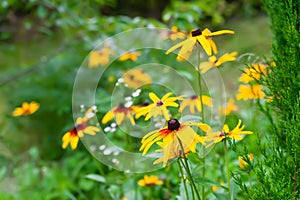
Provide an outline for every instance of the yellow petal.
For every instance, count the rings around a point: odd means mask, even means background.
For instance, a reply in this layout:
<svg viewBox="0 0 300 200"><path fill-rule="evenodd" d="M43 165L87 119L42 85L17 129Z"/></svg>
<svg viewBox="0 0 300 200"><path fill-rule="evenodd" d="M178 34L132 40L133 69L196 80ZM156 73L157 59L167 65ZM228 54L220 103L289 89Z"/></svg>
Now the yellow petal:
<svg viewBox="0 0 300 200"><path fill-rule="evenodd" d="M114 118L114 114L113 111L109 111L109 112L105 114L105 115L102 119L102 123L105 124L109 121L113 119Z"/></svg>
<svg viewBox="0 0 300 200"><path fill-rule="evenodd" d="M152 92L150 92L149 95L150 99L155 103L156 103L161 100L156 96L156 94Z"/></svg>
<svg viewBox="0 0 300 200"><path fill-rule="evenodd" d="M72 150L75 150L77 147L79 139L79 137L71 137L70 139L70 143Z"/></svg>
<svg viewBox="0 0 300 200"><path fill-rule="evenodd" d="M207 54L207 55L211 56L212 52L212 50L209 42L206 38L205 36L201 35L199 36L197 36L197 38L199 42Z"/></svg>
<svg viewBox="0 0 300 200"><path fill-rule="evenodd" d="M173 46L165 52L167 53L165 54L168 54L173 51L182 46L186 41L187 40L189 39L187 39Z"/></svg>

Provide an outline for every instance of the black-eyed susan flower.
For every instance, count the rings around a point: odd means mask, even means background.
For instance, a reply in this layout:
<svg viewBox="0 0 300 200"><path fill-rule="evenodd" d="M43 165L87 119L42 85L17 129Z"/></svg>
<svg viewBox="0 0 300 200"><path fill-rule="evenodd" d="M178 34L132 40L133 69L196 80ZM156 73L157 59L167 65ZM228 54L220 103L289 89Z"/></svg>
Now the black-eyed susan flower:
<svg viewBox="0 0 300 200"><path fill-rule="evenodd" d="M220 108L220 113L223 114L228 115L233 111L237 111L238 109L239 108L235 105L234 100L233 98L230 98L226 104L226 105Z"/></svg>
<svg viewBox="0 0 300 200"><path fill-rule="evenodd" d="M156 94L152 92L149 93L149 98L151 99L153 103L152 103L147 106L142 107L137 110L136 112L136 116L137 120L140 116L146 116L145 119L146 121L150 119L152 117L156 117L160 115L163 115L167 121L168 120L170 119L167 107L178 107L178 103L174 102L183 98L181 97L169 97L173 94L170 92L168 93L161 98L162 99L158 98Z"/></svg>
<svg viewBox="0 0 300 200"><path fill-rule="evenodd" d="M13 116L18 117L16 116L21 116L30 115L34 113L39 109L40 105L40 104L36 102L32 102L28 103L29 102L23 102L21 107L19 107L15 108L13 112L12 113Z"/></svg>
<svg viewBox="0 0 300 200"><path fill-rule="evenodd" d="M78 144L79 138L84 136L84 134L94 135L101 130L98 127L86 125L89 118L87 114L86 116L82 118L80 117L76 119L75 125L72 129L65 133L63 137L62 138L62 143L63 141L62 148L65 149L70 143L70 145L73 151L74 150L76 149Z"/></svg>
<svg viewBox="0 0 300 200"><path fill-rule="evenodd" d="M100 66L104 66L109 63L109 56L115 53L114 52L111 48L105 47L102 50L98 51L92 51L89 56L88 65L89 68L92 68Z"/></svg>
<svg viewBox="0 0 300 200"><path fill-rule="evenodd" d="M265 94L262 90L262 86L258 84L255 84L251 85L240 85L238 90L238 94L236 95L236 99L239 100L257 99L259 99L264 98Z"/></svg>
<svg viewBox="0 0 300 200"><path fill-rule="evenodd" d="M228 30L223 30L214 32L210 32L210 30L206 28L202 32L201 29L197 29L191 32L191 35L185 40L173 46L168 50L167 50L166 54L168 54L176 49L181 47L178 54L177 59L179 61L183 61L184 59L188 59L194 47L197 42L202 46L207 55L211 56L213 51L215 55L216 53L217 55L217 49L216 45L212 39L210 37L225 34L234 34L234 31Z"/></svg>
<svg viewBox="0 0 300 200"><path fill-rule="evenodd" d="M243 170L249 170L249 165L247 161L241 156L239 156L238 159L239 167ZM250 162L252 162L254 159L254 155L251 153L248 155L247 156Z"/></svg>
<svg viewBox="0 0 300 200"><path fill-rule="evenodd" d="M123 75L124 82L129 88L133 88L135 89L141 87L142 85L149 84L152 82L152 79L149 74L148 74L141 68L135 68L137 69L133 69L127 72Z"/></svg>
<svg viewBox="0 0 300 200"><path fill-rule="evenodd" d="M128 107L125 107L124 103L120 103L119 105L113 108L113 109L106 113L102 119L102 123L105 124L109 121L111 121L115 116L115 118L117 125L119 125L127 118L129 119L132 125L135 125L135 121L133 115L135 110L132 106Z"/></svg>
<svg viewBox="0 0 300 200"><path fill-rule="evenodd" d="M125 53L119 57L119 60L122 61L128 60L137 61L139 55L140 57L141 53L142 52L127 52Z"/></svg>
<svg viewBox="0 0 300 200"><path fill-rule="evenodd" d="M195 113L195 108L200 112L202 109L200 100L200 96L198 96L194 95L189 98L184 98L180 104L179 112L181 112L187 107L189 107L191 113ZM211 97L204 95L201 96L203 104L203 105L212 106L213 106Z"/></svg>
<svg viewBox="0 0 300 200"><path fill-rule="evenodd" d="M245 126L243 124L241 127L241 120L239 120L237 126L231 131L230 131L228 126L226 123L223 127L221 133L220 131L214 132L213 133L211 129L208 130L207 135L205 138L205 142L209 143L211 143L206 146L208 147L214 144L218 143L222 141L227 137L231 139L237 140L241 140L243 139L242 135L250 134L254 134L253 133L252 131L243 131L243 130Z"/></svg>
<svg viewBox="0 0 300 200"><path fill-rule="evenodd" d="M154 175L149 175L151 176L144 175L144 178L138 181L138 184L141 186L149 186L158 185L162 185L163 183L164 182L158 179L160 178Z"/></svg>
<svg viewBox="0 0 300 200"><path fill-rule="evenodd" d="M161 152L163 156L155 161L154 160L154 165L162 162L164 167L165 167L168 161L179 156L182 156L190 152L195 152L197 143L201 143L204 144L204 137L200 136L195 132L191 126L195 126L206 132L211 128L206 124L194 122L184 122L180 123L177 119L172 119L168 121L168 126L165 127L159 130L155 130L150 132L143 137L141 141L142 145L139 150L142 151L144 156L149 150L154 143L157 143L161 149L156 150L156 152Z"/></svg>
<svg viewBox="0 0 300 200"><path fill-rule="evenodd" d="M200 66L201 73L205 73L206 72L212 68L214 67L218 67L224 63L230 61L235 61L236 59L237 52L233 52L231 53L227 53L218 58L214 55L209 57L208 62L204 62L200 63L199 68Z"/></svg>

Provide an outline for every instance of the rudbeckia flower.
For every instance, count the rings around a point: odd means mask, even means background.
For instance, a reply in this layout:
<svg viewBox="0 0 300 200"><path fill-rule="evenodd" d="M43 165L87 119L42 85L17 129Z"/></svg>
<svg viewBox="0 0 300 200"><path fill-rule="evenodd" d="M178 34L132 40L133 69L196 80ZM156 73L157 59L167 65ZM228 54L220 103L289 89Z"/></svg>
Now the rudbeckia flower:
<svg viewBox="0 0 300 200"><path fill-rule="evenodd" d="M150 91L149 96L153 103L152 103L147 106L137 109L136 113L136 117L137 119L141 116L146 116L145 119L146 121L150 119L152 117L156 117L160 115L164 115L165 119L168 120L170 119L168 112L167 107L171 106L172 107L178 107L178 105L175 101L182 99L182 97L169 97L173 94L170 92L168 93L161 98L161 99L157 97L157 95Z"/></svg>
<svg viewBox="0 0 300 200"><path fill-rule="evenodd" d="M229 30L223 30L214 32L210 32L210 30L206 28L202 32L201 29L197 29L191 32L191 35L185 40L173 46L168 50L167 50L166 54L168 54L176 49L181 47L178 54L177 59L179 61L183 61L184 59L188 59L194 47L197 42L202 46L207 55L211 56L213 51L215 55L216 53L217 55L217 49L216 45L212 39L210 37L225 34L234 34L234 32Z"/></svg>
<svg viewBox="0 0 300 200"><path fill-rule="evenodd" d="M194 95L189 98L183 100L180 104L179 112L182 112L188 105L190 109L191 114L195 112L195 108L200 112L202 109L200 100L200 96L199 96ZM213 106L211 97L204 95L202 95L202 99L203 105L212 106Z"/></svg>
<svg viewBox="0 0 300 200"><path fill-rule="evenodd" d="M235 61L236 59L237 52L233 52L231 53L227 53L222 56L219 58L218 58L214 55L209 57L209 61L208 62L204 62L200 63L199 68L200 66L201 73L203 73L203 74L209 70L214 67L217 67L226 62L231 61Z"/></svg>
<svg viewBox="0 0 300 200"><path fill-rule="evenodd" d="M158 185L162 185L163 183L163 181L159 180L159 178L158 177L153 175L149 176L145 175L143 179L139 180L138 183L141 186L147 186Z"/></svg>
<svg viewBox="0 0 300 200"><path fill-rule="evenodd" d="M135 68L137 69L133 69L127 72L123 75L124 83L130 88L136 88L134 89L141 87L142 85L149 84L152 82L152 79L149 74L148 74L141 68Z"/></svg>
<svg viewBox="0 0 300 200"><path fill-rule="evenodd" d="M205 142L211 143L206 146L208 147L214 144L218 143L222 141L227 137L236 140L241 140L243 139L242 135L249 134L253 134L253 132L249 131L243 131L243 130L245 126L241 126L241 120L239 120L237 126L231 131L230 131L228 126L226 123L223 127L222 132L218 131L213 133L211 129L209 129L206 137L205 138Z"/></svg>
<svg viewBox="0 0 300 200"><path fill-rule="evenodd" d="M40 105L39 103L33 102L27 103L29 102L23 102L21 107L19 107L15 108L12 114L12 115L16 117L18 116L22 116L29 115L34 113L39 109Z"/></svg>
<svg viewBox="0 0 300 200"><path fill-rule="evenodd" d="M232 98L230 98L227 103L224 107L221 107L220 112L222 114L228 115L233 111L237 111L238 109L238 108L234 103L234 99Z"/></svg>
<svg viewBox="0 0 300 200"><path fill-rule="evenodd" d="M155 152L162 152L163 156L155 161L154 164L161 163L162 161L164 168L168 161L179 156L181 156L190 152L195 152L197 143L201 143L204 144L204 137L200 137L190 126L195 126L206 132L211 128L206 124L194 122L185 122L179 123L178 119L172 119L168 121L168 126L164 127L163 129L157 130L150 132L143 137L141 141L142 145L139 150L143 151L142 155L146 154L154 143L157 143L161 148Z"/></svg>
<svg viewBox="0 0 300 200"><path fill-rule="evenodd" d="M125 107L124 103L120 103L119 105L113 108L113 109L106 113L102 119L102 123L105 124L109 121L111 121L115 116L117 125L120 125L126 118L130 118L129 119L132 125L135 125L135 121L133 117L134 112L134 108L132 106L128 107Z"/></svg>
<svg viewBox="0 0 300 200"><path fill-rule="evenodd" d="M246 162L242 156L239 156L238 159L239 167L243 170L247 170L249 169L249 165L248 162ZM247 156L250 162L252 162L254 158L253 154L252 153L248 155Z"/></svg>
<svg viewBox="0 0 300 200"><path fill-rule="evenodd" d="M133 61L137 61L137 57L141 55L141 52L127 52L125 53L119 57L119 60L122 61L129 60L129 59Z"/></svg>
<svg viewBox="0 0 300 200"><path fill-rule="evenodd" d="M238 91L239 89L239 93L236 95L236 99L239 100L257 99L264 98L265 94L262 90L262 86L258 84L253 84L255 85L240 85Z"/></svg>
<svg viewBox="0 0 300 200"><path fill-rule="evenodd" d="M254 80L259 80L261 77L261 75L266 75L267 73L266 69L267 65L265 64L258 64L256 63L245 69L240 78L239 81L246 83L248 83Z"/></svg>
<svg viewBox="0 0 300 200"><path fill-rule="evenodd" d="M91 126L89 126L86 124L89 118L85 116L86 117L80 118L82 117L77 118L76 121L75 125L72 129L65 133L62 139L63 145L62 143L62 148L65 150L69 143L71 146L72 150L75 150L78 144L79 138L84 136L84 134L95 135L97 131L98 132L101 130L97 127Z"/></svg>
<svg viewBox="0 0 300 200"><path fill-rule="evenodd" d="M104 66L109 63L109 56L114 53L114 51L107 47L106 47L99 51L92 51L89 56L88 65L89 68L93 68L98 66L99 65Z"/></svg>

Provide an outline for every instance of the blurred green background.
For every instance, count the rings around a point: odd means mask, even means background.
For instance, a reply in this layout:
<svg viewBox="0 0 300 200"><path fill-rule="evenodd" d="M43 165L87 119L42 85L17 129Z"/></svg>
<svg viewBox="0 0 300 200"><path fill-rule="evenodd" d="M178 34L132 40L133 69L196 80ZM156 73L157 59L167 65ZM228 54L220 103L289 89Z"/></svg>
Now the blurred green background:
<svg viewBox="0 0 300 200"><path fill-rule="evenodd" d="M189 31L198 27L207 27L211 30L230 29L235 31L235 35L222 42L222 48L231 51L238 51L240 55L246 53L252 54L259 57L270 56L271 42L271 35L269 22L261 7L261 3L257 0L212 0L194 1L172 0L167 1L153 0L140 1L134 0L123 1L119 0L92 0L84 1L76 0L72 1L50 0L1 0L0 5L0 154L0 199L121 199L126 190L126 185L135 185L136 177L113 170L92 159L81 143L74 153L70 149L63 151L61 147L61 136L73 126L73 119L71 109L72 101L72 88L76 73L82 62L93 48L98 40L104 39L120 32L140 27L163 27L170 28L175 25L181 30ZM237 79L244 65L239 63L225 65L221 70L229 94L235 94L238 84ZM21 105L25 101L35 101L41 104L39 111L32 115L16 118L11 115L14 108ZM178 188L171 186L177 182L178 177L169 183L169 191L165 188L160 191L155 191L167 199L169 193L178 193ZM251 107L246 108L240 115L245 117L249 123L255 121L255 113L251 112ZM100 174L105 180L95 178L91 180L86 178L86 174ZM256 129L255 123L250 123L249 128ZM123 193L117 189L122 186Z"/></svg>

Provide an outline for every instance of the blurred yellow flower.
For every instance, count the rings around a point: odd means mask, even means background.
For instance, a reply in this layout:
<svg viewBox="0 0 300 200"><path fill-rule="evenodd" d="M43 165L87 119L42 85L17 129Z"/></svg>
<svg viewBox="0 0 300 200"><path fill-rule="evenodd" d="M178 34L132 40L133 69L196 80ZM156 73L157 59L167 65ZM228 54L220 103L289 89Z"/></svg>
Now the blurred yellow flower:
<svg viewBox="0 0 300 200"><path fill-rule="evenodd" d="M206 124L194 122L185 122L179 123L178 119L172 119L168 121L168 126L164 127L163 129L157 130L152 131L145 135L141 141L142 145L139 150L143 152L142 156L146 154L154 143L156 143L162 148L155 151L158 152L162 152L163 156L155 161L153 164L157 164L163 162L163 166L165 167L168 161L179 156L181 156L190 152L195 152L197 143L201 143L204 144L204 137L200 137L190 126L195 126L206 132L211 128Z"/></svg>
<svg viewBox="0 0 300 200"><path fill-rule="evenodd" d="M239 156L238 159L239 167L243 170L247 170L249 169L249 165L248 162L245 161L242 156ZM254 158L254 156L251 152L249 155L247 155L249 159L250 162L252 162Z"/></svg>
<svg viewBox="0 0 300 200"><path fill-rule="evenodd" d="M126 118L130 118L129 119L132 125L135 125L135 121L133 115L135 112L134 113L134 109L132 106L128 107L125 107L124 103L120 103L119 105L113 108L113 109L106 113L102 119L102 123L105 124L109 121L111 121L115 116L117 125L120 125Z"/></svg>
<svg viewBox="0 0 300 200"><path fill-rule="evenodd" d="M211 68L220 66L222 64L229 61L235 61L236 59L237 52L233 52L231 53L227 53L222 56L219 58L218 58L214 55L209 57L209 58L208 62L201 62L199 66L202 74L203 73L204 73L211 69Z"/></svg>
<svg viewBox="0 0 300 200"><path fill-rule="evenodd" d="M241 140L244 138L240 135L251 134L253 134L253 132L249 131L243 131L243 130L245 126L241 126L241 120L239 120L237 126L231 131L230 131L228 126L229 125L225 124L224 125L221 132L220 131L214 132L213 133L211 129L209 129L206 137L205 138L205 142L209 143L211 143L206 146L208 147L214 144L218 143L222 141L227 137L236 140Z"/></svg>
<svg viewBox="0 0 300 200"><path fill-rule="evenodd" d="M220 108L220 113L223 114L228 115L233 111L237 111L238 109L238 108L234 103L234 99L232 98L230 98L225 106Z"/></svg>
<svg viewBox="0 0 300 200"><path fill-rule="evenodd" d="M264 98L265 94L262 90L262 86L258 84L253 84L255 85L240 85L238 91L239 89L239 93L236 95L236 99L239 100L257 99Z"/></svg>
<svg viewBox="0 0 300 200"><path fill-rule="evenodd" d="M137 57L141 55L141 52L127 52L125 53L119 57L119 60L122 61L129 60L129 59L133 61L137 61Z"/></svg>
<svg viewBox="0 0 300 200"><path fill-rule="evenodd" d="M133 88L136 89L146 84L150 84L152 81L151 77L141 68L135 68L137 69L133 69L127 72L123 75L124 82L129 88Z"/></svg>
<svg viewBox="0 0 300 200"><path fill-rule="evenodd" d="M239 81L246 83L248 83L254 80L259 80L261 78L261 74L262 75L266 76L267 72L266 70L267 66L266 64L262 64L254 63L256 64L252 64L250 67L246 68L239 79Z"/></svg>
<svg viewBox="0 0 300 200"><path fill-rule="evenodd" d="M200 101L200 96L199 96L194 95L189 98L183 99L183 100L180 104L179 112L182 112L188 105L191 113L195 113L195 108L200 112L202 109ZM203 105L212 106L213 106L211 97L204 95L202 95L202 99Z"/></svg>
<svg viewBox="0 0 300 200"><path fill-rule="evenodd" d="M12 114L12 115L16 117L18 116L22 116L29 115L34 113L39 109L40 105L39 103L33 102L27 103L29 102L23 102L21 107L19 107L15 108Z"/></svg>
<svg viewBox="0 0 300 200"><path fill-rule="evenodd" d="M114 54L114 51L107 47L105 47L100 51L92 51L89 56L88 65L89 69L90 68L98 67L99 65L104 66L109 63L109 56L112 54Z"/></svg>
<svg viewBox="0 0 300 200"><path fill-rule="evenodd" d="M89 126L86 124L89 118L89 117L86 116L82 118L81 117L77 118L76 121L75 125L72 129L65 133L63 137L62 138L62 143L63 141L62 148L65 149L70 143L70 145L73 151L74 150L76 149L78 144L79 138L84 136L84 134L95 135L97 131L98 132L101 130L97 127L93 126Z"/></svg>
<svg viewBox="0 0 300 200"><path fill-rule="evenodd" d="M179 31L177 26L172 26L171 31L167 31L166 34L163 34L163 39L165 39L169 38L173 41L177 40L178 39L182 39L186 38L186 36L185 32L181 31Z"/></svg>
<svg viewBox="0 0 300 200"><path fill-rule="evenodd" d="M187 60L191 54L192 51L194 47L197 42L201 45L206 53L210 56L212 55L212 50L216 55L217 53L217 49L216 45L212 39L210 37L225 34L234 34L234 32L229 30L223 30L214 32L210 32L210 30L206 28L202 31L199 29L192 31L190 37L185 40L173 46L168 50L167 50L166 54L168 54L176 49L181 47L181 48L178 53L177 60L180 61Z"/></svg>
<svg viewBox="0 0 300 200"><path fill-rule="evenodd" d="M171 106L172 107L178 107L178 103L174 102L183 98L181 97L169 97L173 94L170 92L168 93L161 98L162 99L158 98L156 94L150 91L149 96L153 103L152 103L147 106L142 107L136 110L136 116L137 120L140 116L146 116L145 119L145 121L149 120L152 117L156 117L160 115L163 115L167 121L168 120L170 119L167 107Z"/></svg>
<svg viewBox="0 0 300 200"><path fill-rule="evenodd" d="M149 186L158 185L162 185L163 183L163 181L159 180L159 178L158 177L154 175L150 175L150 176L145 175L143 179L139 180L138 183L141 186Z"/></svg>

